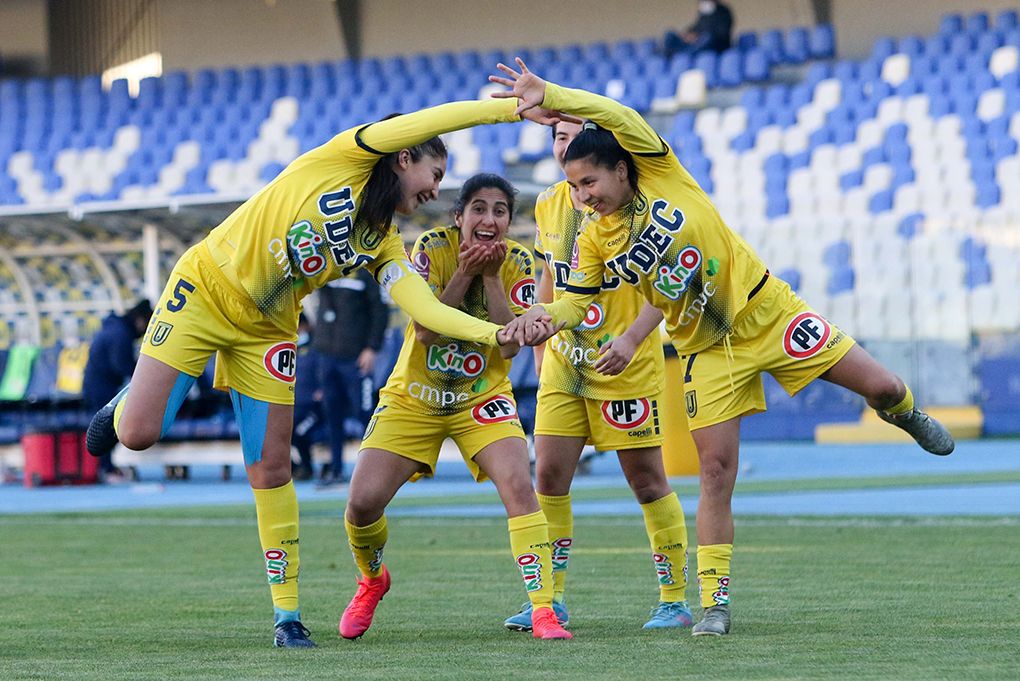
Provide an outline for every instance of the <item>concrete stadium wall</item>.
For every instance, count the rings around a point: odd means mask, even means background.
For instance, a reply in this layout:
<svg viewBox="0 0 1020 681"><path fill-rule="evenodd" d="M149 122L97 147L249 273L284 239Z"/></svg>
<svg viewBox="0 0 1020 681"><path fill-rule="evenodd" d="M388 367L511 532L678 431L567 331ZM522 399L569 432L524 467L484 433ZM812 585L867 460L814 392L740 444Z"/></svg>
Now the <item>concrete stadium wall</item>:
<svg viewBox="0 0 1020 681"><path fill-rule="evenodd" d="M47 61L48 46L46 5L45 0L1 0L0 5L0 56L7 58L26 58L38 61L44 65Z"/></svg>

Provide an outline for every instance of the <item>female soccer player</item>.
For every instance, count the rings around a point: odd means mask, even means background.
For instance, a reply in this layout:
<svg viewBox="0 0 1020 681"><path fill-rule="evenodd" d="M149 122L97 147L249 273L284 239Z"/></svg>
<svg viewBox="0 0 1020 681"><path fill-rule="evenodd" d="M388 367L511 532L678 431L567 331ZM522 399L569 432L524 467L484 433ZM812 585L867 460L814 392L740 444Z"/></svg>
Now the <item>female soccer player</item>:
<svg viewBox="0 0 1020 681"><path fill-rule="evenodd" d="M165 435L187 393L212 353L217 353L215 385L230 391L239 428L247 473L255 498L260 538L275 611L275 646L312 647L300 618L297 583L299 563L298 508L290 472L290 442L293 418L296 329L303 296L328 282L364 266L412 318L450 336L488 345L496 345L498 326L440 304L410 266L399 234L391 223L395 211L405 215L435 197L446 168L447 151L438 134L479 124L518 121L511 102L455 102L347 130L295 160L278 177L247 201L177 262L151 320L130 385L95 415L87 433L89 451L107 452L118 440L131 450L145 450Z"/></svg>
<svg viewBox="0 0 1020 681"><path fill-rule="evenodd" d="M645 301L635 288L623 285L619 278L607 277L601 284L601 291L588 308L584 322L576 329L561 331L544 345L535 347L536 366L541 368L535 431L537 497L549 522L553 554L554 608L562 624L569 620L563 594L574 534L570 487L583 447L589 440L601 451L616 450L623 471L643 511L659 585L659 602L645 628L690 627L693 620L685 599L687 536L683 510L664 473L659 416L664 377L664 358L657 328L663 315ZM577 200L567 181L560 181L540 195L535 207L536 231L535 254L546 262L538 287L538 300L544 304L559 298L565 291L586 206ZM553 153L562 168L567 147L582 129L579 123L561 122L553 127ZM525 631L531 628L531 603L505 621L506 628Z"/></svg>
<svg viewBox="0 0 1020 681"><path fill-rule="evenodd" d="M765 410L760 373L768 370L792 395L819 376L861 394L882 419L907 431L926 451L943 456L954 450L953 439L943 426L915 407L913 396L903 382L797 297L786 283L771 275L752 249L724 223L712 203L661 138L636 112L608 98L544 82L518 61L520 73L499 64L506 76L490 78L513 89L498 95L520 97L519 113L538 105L590 118L565 155L567 177L578 198L599 215L579 239L579 256L563 297L555 303L537 306L510 325L519 339L530 341L530 317L577 326L608 273L639 289L647 300L663 311L672 341L685 360L685 400L701 467L698 514L698 573L704 617L693 629L694 635L723 635L730 631L730 566L733 536L731 498L737 469L740 417Z"/></svg>
<svg viewBox="0 0 1020 681"><path fill-rule="evenodd" d="M551 607L553 594L551 558L547 524L531 483L528 452L508 379L509 363L499 350L434 332L425 324L413 322L407 326L403 347L392 375L380 393L380 403L368 425L350 487L345 522L350 546L361 574L356 593L340 619L340 635L351 639L360 637L370 627L377 604L390 587L391 577L382 559L388 533L384 509L403 483L434 472L441 444L448 437L455 441L476 480L492 479L507 511L512 551L534 610L533 636L545 639L572 638L558 623ZM515 189L498 175L482 174L470 178L462 188L454 213L456 226L434 229L420 236L412 252L412 264L443 303L460 308L477 318L505 325L532 305L534 285L533 260L527 249L505 238L513 214Z"/></svg>

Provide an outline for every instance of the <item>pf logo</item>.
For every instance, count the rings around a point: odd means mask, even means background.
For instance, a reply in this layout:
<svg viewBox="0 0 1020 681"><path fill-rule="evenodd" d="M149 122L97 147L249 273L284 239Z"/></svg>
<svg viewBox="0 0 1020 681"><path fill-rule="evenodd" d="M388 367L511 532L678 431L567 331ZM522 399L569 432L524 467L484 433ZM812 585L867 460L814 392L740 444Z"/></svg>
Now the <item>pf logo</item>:
<svg viewBox="0 0 1020 681"><path fill-rule="evenodd" d="M783 338L783 348L786 354L794 359L805 359L814 355L824 348L831 335L831 328L828 322L815 312L803 312L792 319L786 327Z"/></svg>
<svg viewBox="0 0 1020 681"><path fill-rule="evenodd" d="M601 326L604 320L605 314L602 306L597 303L592 303L587 310L583 321L581 322L580 327L588 330L595 329Z"/></svg>
<svg viewBox="0 0 1020 681"><path fill-rule="evenodd" d="M264 355L264 365L267 371L276 379L286 383L294 383L296 370L296 348L294 343L284 342L271 346Z"/></svg>
<svg viewBox="0 0 1020 681"><path fill-rule="evenodd" d="M600 407L605 421L615 428L623 430L627 430L638 426L648 419L651 409L649 401L644 398L627 400L604 401Z"/></svg>
<svg viewBox="0 0 1020 681"><path fill-rule="evenodd" d="M517 416L516 404L508 396L499 395L472 408L472 415L475 421L481 424L485 425L514 420Z"/></svg>
<svg viewBox="0 0 1020 681"><path fill-rule="evenodd" d="M518 281L511 289L509 295L511 302L523 309L529 309L535 303L535 281L532 277Z"/></svg>

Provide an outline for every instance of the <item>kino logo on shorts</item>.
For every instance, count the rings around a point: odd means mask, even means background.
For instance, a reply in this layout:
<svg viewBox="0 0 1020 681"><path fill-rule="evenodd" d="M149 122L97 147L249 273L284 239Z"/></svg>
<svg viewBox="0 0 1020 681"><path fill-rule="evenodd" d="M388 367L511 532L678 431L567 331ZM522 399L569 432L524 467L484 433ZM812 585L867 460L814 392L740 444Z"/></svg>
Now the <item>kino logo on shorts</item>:
<svg viewBox="0 0 1020 681"><path fill-rule="evenodd" d="M296 345L288 341L271 346L264 355L264 365L269 374L278 380L287 383L294 383L296 372Z"/></svg>
<svg viewBox="0 0 1020 681"><path fill-rule="evenodd" d="M784 331L783 342L784 352L793 359L806 359L816 354L824 348L831 335L831 328L828 322L815 312L804 312L799 314L791 320Z"/></svg>

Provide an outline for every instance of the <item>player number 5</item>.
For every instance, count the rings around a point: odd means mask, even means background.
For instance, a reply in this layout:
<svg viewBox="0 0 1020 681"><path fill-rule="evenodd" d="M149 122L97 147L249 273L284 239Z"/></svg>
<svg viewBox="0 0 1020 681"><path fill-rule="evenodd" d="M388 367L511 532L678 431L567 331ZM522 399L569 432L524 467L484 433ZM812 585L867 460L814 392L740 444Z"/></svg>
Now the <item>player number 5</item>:
<svg viewBox="0 0 1020 681"><path fill-rule="evenodd" d="M167 310L174 312L181 310L185 305L187 301L185 291L189 293L194 292L195 286L180 278L174 287L173 296L173 300L168 302L166 305Z"/></svg>

